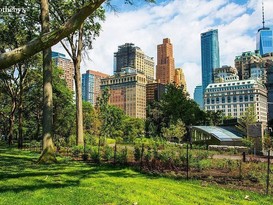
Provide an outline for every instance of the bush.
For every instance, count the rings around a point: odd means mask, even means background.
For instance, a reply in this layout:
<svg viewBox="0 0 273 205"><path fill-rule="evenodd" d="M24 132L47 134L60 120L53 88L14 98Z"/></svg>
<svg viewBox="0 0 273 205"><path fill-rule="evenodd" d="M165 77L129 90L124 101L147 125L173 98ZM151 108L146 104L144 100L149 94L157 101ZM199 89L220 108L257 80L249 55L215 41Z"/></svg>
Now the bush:
<svg viewBox="0 0 273 205"><path fill-rule="evenodd" d="M116 143L119 143L117 144L123 143L123 138L121 137L117 137L116 139Z"/></svg>
<svg viewBox="0 0 273 205"><path fill-rule="evenodd" d="M69 147L73 147L76 146L76 136L74 135L70 135L68 139L68 145Z"/></svg>
<svg viewBox="0 0 273 205"><path fill-rule="evenodd" d="M123 148L120 152L117 152L117 156L116 157L117 163L121 164L122 165L126 165L127 163L128 155L127 148L126 146L124 150Z"/></svg>
<svg viewBox="0 0 273 205"><path fill-rule="evenodd" d="M91 159L96 163L100 163L101 159L100 154L98 151L97 147L94 147L91 152Z"/></svg>
<svg viewBox="0 0 273 205"><path fill-rule="evenodd" d="M87 145L91 145L89 146L94 145L98 145L97 138L99 138L95 136L90 134L85 134L84 136L85 144Z"/></svg>
<svg viewBox="0 0 273 205"><path fill-rule="evenodd" d="M104 152L104 159L108 161L109 161L113 158L114 154L114 151L112 147L106 146Z"/></svg>
<svg viewBox="0 0 273 205"><path fill-rule="evenodd" d="M149 162L152 158L152 152L150 147L149 146L147 150L144 154L144 158L146 162Z"/></svg>
<svg viewBox="0 0 273 205"><path fill-rule="evenodd" d="M83 146L75 146L73 147L72 148L72 155L75 157L79 157L82 152L83 154L84 148Z"/></svg>
<svg viewBox="0 0 273 205"><path fill-rule="evenodd" d="M135 146L134 149L134 160L136 161L140 161L141 157L141 148L139 146Z"/></svg>

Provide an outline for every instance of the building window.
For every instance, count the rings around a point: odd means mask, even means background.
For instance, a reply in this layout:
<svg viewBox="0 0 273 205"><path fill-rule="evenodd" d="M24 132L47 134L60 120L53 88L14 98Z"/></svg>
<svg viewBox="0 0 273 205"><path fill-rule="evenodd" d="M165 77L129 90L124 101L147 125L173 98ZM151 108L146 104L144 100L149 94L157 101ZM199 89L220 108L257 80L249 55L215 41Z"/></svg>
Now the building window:
<svg viewBox="0 0 273 205"><path fill-rule="evenodd" d="M239 96L239 101L242 102L243 102L243 96Z"/></svg>
<svg viewBox="0 0 273 205"><path fill-rule="evenodd" d="M237 101L237 97L235 95L233 98L233 102L236 102Z"/></svg>
<svg viewBox="0 0 273 205"><path fill-rule="evenodd" d="M232 97L228 96L227 101L229 104L231 102L231 98Z"/></svg>

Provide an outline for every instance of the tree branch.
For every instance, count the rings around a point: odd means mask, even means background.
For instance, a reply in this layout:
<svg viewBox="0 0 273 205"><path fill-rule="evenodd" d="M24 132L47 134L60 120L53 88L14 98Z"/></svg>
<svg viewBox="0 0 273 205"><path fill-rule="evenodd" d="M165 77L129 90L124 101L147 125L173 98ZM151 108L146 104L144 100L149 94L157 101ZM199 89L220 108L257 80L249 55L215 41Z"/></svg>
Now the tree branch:
<svg viewBox="0 0 273 205"><path fill-rule="evenodd" d="M80 26L88 16L92 14L105 0L95 0L97 1L92 1L82 8L75 14L63 25L58 29L48 33L46 33L37 38L34 39L25 45L15 49L6 53L2 53L0 56L0 70L7 68L21 61L26 59L35 54L56 44L64 38L73 32L80 27Z"/></svg>

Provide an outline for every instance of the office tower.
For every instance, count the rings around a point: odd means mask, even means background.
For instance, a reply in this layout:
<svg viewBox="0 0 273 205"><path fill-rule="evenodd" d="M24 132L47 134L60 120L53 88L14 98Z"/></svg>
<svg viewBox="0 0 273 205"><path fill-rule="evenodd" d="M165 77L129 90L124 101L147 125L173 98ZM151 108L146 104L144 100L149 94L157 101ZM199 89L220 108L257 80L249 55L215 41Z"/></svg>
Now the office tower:
<svg viewBox="0 0 273 205"><path fill-rule="evenodd" d="M111 76L107 78L101 80L101 90L108 86L110 94L109 103L116 106L120 108L129 116L139 118L146 118L146 75L136 72L135 73L131 72L132 73L121 73L118 75Z"/></svg>
<svg viewBox="0 0 273 205"><path fill-rule="evenodd" d="M74 89L73 83L74 73L74 67L73 63L70 59L66 58L66 56L64 54L56 52L52 52L52 60L56 65L57 67L62 69L64 73L63 74L61 77L61 78L65 79L66 83L68 88L73 91Z"/></svg>
<svg viewBox="0 0 273 205"><path fill-rule="evenodd" d="M255 109L255 113L257 117L257 121L260 122L267 123L267 90L265 85L255 80L248 79L250 80L244 80L234 81L219 83L213 83L208 85L205 92L204 99L205 110L216 111L223 111L224 115L234 117L240 118L249 106L254 105Z"/></svg>
<svg viewBox="0 0 273 205"><path fill-rule="evenodd" d="M268 92L268 97L267 101L268 105L268 122L272 121L273 117L273 53L269 53L264 55L263 54L263 59L267 73L267 79L266 84L265 82ZM272 123L273 122L269 123L272 124Z"/></svg>
<svg viewBox="0 0 273 205"><path fill-rule="evenodd" d="M159 83L150 83L146 85L146 99L147 105L152 102L161 100L161 99L166 91L166 85Z"/></svg>
<svg viewBox="0 0 273 205"><path fill-rule="evenodd" d="M87 70L85 74L82 74L82 99L85 101L92 103L93 106L95 106L97 101L97 98L100 96L101 92L100 87L102 78L107 78L109 75L96 71L91 70Z"/></svg>
<svg viewBox="0 0 273 205"><path fill-rule="evenodd" d="M270 28L266 27L265 28L264 11L264 6L262 3L262 16L263 22L262 20L263 26L263 27L258 30L256 37L256 50L259 50L260 55L262 55L273 52L273 38L272 31Z"/></svg>
<svg viewBox="0 0 273 205"><path fill-rule="evenodd" d="M157 82L165 84L173 83L174 82L175 70L174 60L173 53L173 47L171 43L169 38L165 38L164 40L163 38L163 44L158 45L157 48L157 57L156 74L156 78Z"/></svg>
<svg viewBox="0 0 273 205"><path fill-rule="evenodd" d="M214 71L214 82L217 83L228 81L233 80L239 80L237 69L230 66L225 65L220 68L215 68Z"/></svg>
<svg viewBox="0 0 273 205"><path fill-rule="evenodd" d="M203 99L203 90L202 85L199 85L195 87L194 94L194 101L199 105L200 109L203 109L204 104Z"/></svg>
<svg viewBox="0 0 273 205"><path fill-rule="evenodd" d="M239 79L241 80L245 80L251 78L251 77L255 78L256 74L259 73L262 75L261 78L264 82L265 78L265 74L262 57L261 56L258 51L253 52L247 51L249 52L243 52L242 55L238 56L235 57L235 66L238 72Z"/></svg>
<svg viewBox="0 0 273 205"><path fill-rule="evenodd" d="M182 68L176 68L175 71L174 81L176 85L181 86L182 84L183 88L184 93L188 92L187 91L187 88L185 76Z"/></svg>
<svg viewBox="0 0 273 205"><path fill-rule="evenodd" d="M209 84L214 82L214 69L220 67L219 50L218 34L218 30L217 29L215 30L211 30L207 32L203 33L201 33L201 51L202 71L202 81L203 93Z"/></svg>
<svg viewBox="0 0 273 205"><path fill-rule="evenodd" d="M114 73L116 74L121 72L125 68L130 68L134 69L143 74L146 76L148 82L153 82L154 80L154 61L153 57L150 57L146 55L145 54L140 48L131 43L127 43L118 47L118 51L114 53Z"/></svg>

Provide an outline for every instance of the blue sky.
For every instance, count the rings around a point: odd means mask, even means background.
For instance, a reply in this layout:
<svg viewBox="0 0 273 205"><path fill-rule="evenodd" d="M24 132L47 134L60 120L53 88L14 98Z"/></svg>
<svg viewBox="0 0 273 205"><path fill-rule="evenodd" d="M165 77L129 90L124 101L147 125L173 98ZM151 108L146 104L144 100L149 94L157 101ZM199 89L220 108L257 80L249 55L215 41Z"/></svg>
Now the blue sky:
<svg viewBox="0 0 273 205"><path fill-rule="evenodd" d="M119 45L126 43L133 43L138 46L148 55L155 58L156 63L156 46L162 43L163 38L170 38L174 48L175 65L184 69L189 93L193 97L193 92L196 85L201 84L201 77L200 34L210 29L218 29L219 33L220 55L220 64L234 66L234 57L245 51L251 51L255 50L256 36L257 29L262 26L261 0L170 0L172 1L163 0L159 1L155 4L146 4L142 3L132 6L121 4L122 0L112 0L113 5L116 5L117 12L107 11L107 16L106 20L102 25L103 30L93 45L94 49L89 52L91 60L84 59L81 71L84 72L89 69L95 70L110 74L113 74L113 53L117 51ZM266 26L273 27L273 0L264 0L265 10ZM64 51L58 45L53 48L59 51ZM133 0L136 2L144 2L139 0Z"/></svg>

